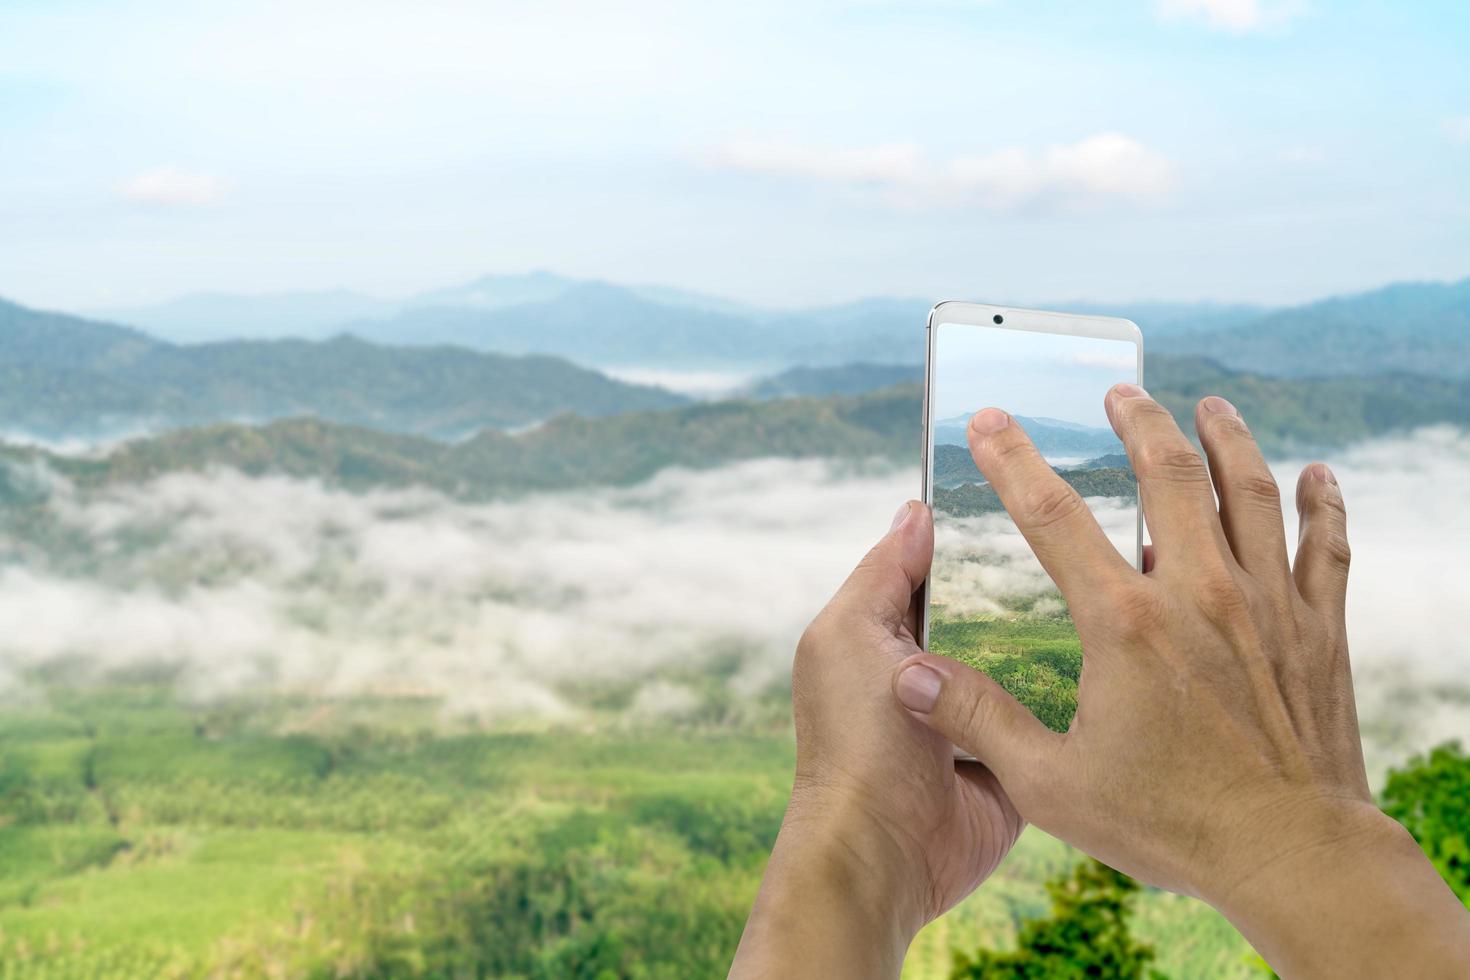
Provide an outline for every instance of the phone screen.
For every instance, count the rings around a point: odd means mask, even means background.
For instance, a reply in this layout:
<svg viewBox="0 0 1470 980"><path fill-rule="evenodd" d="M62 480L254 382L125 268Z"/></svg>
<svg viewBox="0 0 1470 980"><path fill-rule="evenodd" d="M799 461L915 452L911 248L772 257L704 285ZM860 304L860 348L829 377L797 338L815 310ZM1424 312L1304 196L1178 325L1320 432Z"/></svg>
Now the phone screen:
<svg viewBox="0 0 1470 980"><path fill-rule="evenodd" d="M935 526L935 553L928 586L927 641L930 652L960 660L989 674L1054 730L1065 731L1074 716L1083 653L1066 602L973 462L966 436L970 416L984 407L1002 407L1022 426L1048 463L1082 495L1116 548L1135 565L1139 558L1139 514L1136 481L1121 443L1111 428L1104 409L1104 395L1114 383L1139 381L1136 342L967 323L934 323L929 380L929 475Z"/></svg>

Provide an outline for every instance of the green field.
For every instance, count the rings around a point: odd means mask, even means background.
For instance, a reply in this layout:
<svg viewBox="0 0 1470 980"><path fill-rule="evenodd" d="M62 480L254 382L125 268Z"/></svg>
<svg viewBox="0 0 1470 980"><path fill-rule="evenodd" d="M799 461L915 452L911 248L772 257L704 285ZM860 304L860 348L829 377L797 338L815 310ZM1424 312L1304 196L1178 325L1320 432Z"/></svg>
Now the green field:
<svg viewBox="0 0 1470 980"><path fill-rule="evenodd" d="M1055 731L1066 731L1075 712L1078 683L1082 665L1082 646L1070 616L991 615L949 619L938 614L930 625L929 648L932 652L964 662L990 675Z"/></svg>
<svg viewBox="0 0 1470 980"><path fill-rule="evenodd" d="M7 708L0 715L0 977L344 976L681 977L724 975L789 792L793 747L788 733L616 728L603 732L452 732L434 729L428 705L261 703L190 709L145 685L53 698L51 707ZM999 873L975 896L924 932L912 951L906 977L946 977L954 949L1008 944L1020 922L1047 911L1043 882L1079 860L1074 851L1031 830ZM1135 931L1159 947L1159 966L1173 976L1249 976L1247 949L1222 920L1200 904L1164 894L1144 894Z"/></svg>

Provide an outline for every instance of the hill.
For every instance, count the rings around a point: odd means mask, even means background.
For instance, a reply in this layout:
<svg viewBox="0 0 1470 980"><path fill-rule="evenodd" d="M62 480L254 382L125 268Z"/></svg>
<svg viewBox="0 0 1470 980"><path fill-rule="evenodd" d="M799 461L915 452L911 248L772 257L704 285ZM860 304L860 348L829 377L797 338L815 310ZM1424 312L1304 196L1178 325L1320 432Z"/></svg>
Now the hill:
<svg viewBox="0 0 1470 980"><path fill-rule="evenodd" d="M261 426L221 424L131 441L104 455L79 459L24 447L0 447L0 460L21 465L4 468L0 496L15 501L46 490L29 464L41 462L85 488L146 479L168 473L226 467L253 474L282 473L357 489L422 485L474 500L532 491L637 483L670 466L704 468L760 457L892 460L919 469L920 386L904 385L855 396L714 402L597 418L562 415L520 435L488 430L457 444L298 417ZM1470 382L1399 375L1382 378L1287 380L1231 372L1201 360L1162 364L1150 389L1190 428L1194 404L1206 393L1219 393L1240 405L1261 444L1274 453L1332 447L1370 436L1440 422L1470 425ZM1067 468L1073 481L1120 467Z"/></svg>
<svg viewBox="0 0 1470 980"><path fill-rule="evenodd" d="M505 356L444 347L388 348L345 336L321 342L300 340L236 341L186 346L163 342L126 327L27 309L0 300L0 413L8 430L43 439L99 437L140 429L192 426L233 419L264 420L307 413L341 423L454 438L488 427L521 427L567 411L592 416L678 406L686 399L661 389L624 383L559 359L543 356Z"/></svg>
<svg viewBox="0 0 1470 980"><path fill-rule="evenodd" d="M221 424L132 440L99 457L62 456L34 447L0 446L0 484L0 499L17 502L47 491L37 479L31 464L42 463L84 489L141 481L171 473L230 468L254 475L271 473L314 479L349 488L425 486L471 500L529 491L637 483L670 466L701 468L752 458L912 458L917 473L919 448L916 436L917 392L902 388L850 398L708 403L657 412L638 412L598 419L565 415L517 436L488 429L463 442L451 443L304 418L282 420L261 426Z"/></svg>
<svg viewBox="0 0 1470 980"><path fill-rule="evenodd" d="M1092 469L1057 470L1064 481L1071 485L1084 497L1134 497L1137 487L1131 470L1124 468L1110 468ZM957 517L975 516L1005 510L997 494L988 484L967 484L953 488L936 487L934 494L934 508Z"/></svg>
<svg viewBox="0 0 1470 980"><path fill-rule="evenodd" d="M1046 456L1092 457L1122 450L1121 443L1111 429L1084 426L1056 419L1015 416L1040 452ZM935 421L935 442L958 446L968 445L967 434L971 412Z"/></svg>
<svg viewBox="0 0 1470 980"><path fill-rule="evenodd" d="M514 275L485 275L466 283L390 301L340 290L264 295L198 294L155 306L109 311L108 319L132 324L173 340L219 340L234 336L322 339L344 333L387 345L451 345L492 352L549 354L596 366L683 369L777 370L847 365L861 361L878 366L922 363L923 321L932 303L927 299L892 297L797 309L772 309L668 287L617 284L536 272ZM1290 376L1357 375L1396 370L1443 376L1470 375L1470 279L1455 283L1406 283L1278 310L1233 302L1027 302L1019 305L1130 317L1142 326L1151 353L1206 356L1235 369ZM796 386L757 396L853 393L836 379L787 379Z"/></svg>
<svg viewBox="0 0 1470 980"><path fill-rule="evenodd" d="M857 362L829 367L799 366L758 380L747 387L742 394L747 397L761 399L843 394L854 395L900 384L923 382L924 368L918 365L886 364Z"/></svg>
<svg viewBox="0 0 1470 980"><path fill-rule="evenodd" d="M1470 278L1453 283L1402 283L1358 295L1339 297L1263 315L1246 323L1215 330L1165 335L1150 343L1150 350L1161 353L1205 355L1226 367L1282 376L1339 376L1396 371L1448 377L1470 378Z"/></svg>

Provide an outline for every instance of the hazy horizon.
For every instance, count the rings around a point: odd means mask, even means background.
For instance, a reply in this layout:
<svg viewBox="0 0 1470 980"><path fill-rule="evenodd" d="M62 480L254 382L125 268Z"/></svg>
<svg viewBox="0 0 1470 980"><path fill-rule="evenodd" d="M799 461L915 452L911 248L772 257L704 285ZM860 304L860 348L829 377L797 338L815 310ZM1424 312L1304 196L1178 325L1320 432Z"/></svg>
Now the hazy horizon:
<svg viewBox="0 0 1470 980"><path fill-rule="evenodd" d="M670 8L657 0L606 8L559 0L546 4L232 3L199 6L174 0L8 4L0 13L4 157L0 161L0 294L49 309L118 307L207 290L274 292L329 286L401 295L496 268L556 268L572 275L626 282L674 282L702 292L782 307L831 303L857 294L1170 300L1217 299L1285 304L1400 279L1453 277L1470 267L1470 61L1470 7L1445 1L1402 7L1361 0L1329 6L1269 0L1146 0L1069 6L1066 17L1041 6L1001 3L907 5L836 0Z"/></svg>

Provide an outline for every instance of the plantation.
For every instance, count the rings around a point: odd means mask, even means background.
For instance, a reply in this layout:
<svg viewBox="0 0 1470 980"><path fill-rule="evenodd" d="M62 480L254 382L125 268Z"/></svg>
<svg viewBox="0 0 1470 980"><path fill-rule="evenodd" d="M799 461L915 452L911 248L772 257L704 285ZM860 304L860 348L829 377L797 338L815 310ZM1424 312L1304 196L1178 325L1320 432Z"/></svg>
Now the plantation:
<svg viewBox="0 0 1470 980"><path fill-rule="evenodd" d="M959 619L936 618L930 625L930 651L964 662L989 674L1052 729L1065 732L1075 712L1077 689L1082 663L1082 646L1069 616L1040 616L994 615Z"/></svg>
<svg viewBox="0 0 1470 980"><path fill-rule="evenodd" d="M784 808L794 751L788 732L610 728L602 733L436 731L428 705L261 703L187 709L147 685L52 697L57 707L8 708L0 717L0 977L301 976L703 977L724 975ZM1009 946L1024 923L1047 912L1046 881L1068 873L1078 855L1032 830L985 889L921 934L910 958L907 977L947 977L956 950ZM1135 933L1158 949L1157 967L1177 975L1249 975L1247 948L1212 911L1178 897L1145 892L1138 902Z"/></svg>

